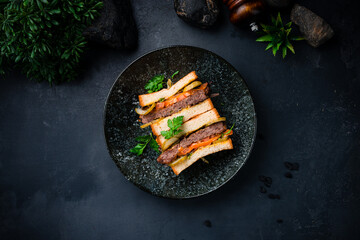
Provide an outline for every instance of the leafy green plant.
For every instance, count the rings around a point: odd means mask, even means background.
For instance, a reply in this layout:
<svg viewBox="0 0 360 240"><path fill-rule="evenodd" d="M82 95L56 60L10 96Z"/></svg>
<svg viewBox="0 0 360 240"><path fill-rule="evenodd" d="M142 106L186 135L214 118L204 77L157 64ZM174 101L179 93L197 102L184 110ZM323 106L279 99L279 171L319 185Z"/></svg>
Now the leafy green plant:
<svg viewBox="0 0 360 240"><path fill-rule="evenodd" d="M294 41L303 40L303 37L297 37L291 36L291 32L292 28L291 29L292 22L288 22L288 23L284 25L281 18L280 13L278 13L277 18L271 17L272 25L261 24L262 30L265 34L264 36L258 38L256 41L261 42L271 42L267 46L265 50L272 48L273 55L275 56L278 50L282 48L282 54L284 59L287 54L287 48L294 54L296 54L294 48L290 41Z"/></svg>
<svg viewBox="0 0 360 240"><path fill-rule="evenodd" d="M40 81L47 81L51 84L74 80L77 75L77 70L81 55L86 45L86 41L82 34L84 30L99 13L99 11L103 4L96 0L17 0L7 1L1 0L0 6L0 73L4 74L10 65L20 69L26 74L28 78ZM1 4L8 1L7 5Z"/></svg>
<svg viewBox="0 0 360 240"><path fill-rule="evenodd" d="M167 124L170 129L167 131L161 131L161 135L162 135L166 138L164 139L169 139L173 137L183 131L181 129L177 129L183 124L183 120L184 116L179 116L172 119L172 120L170 119L169 118Z"/></svg>
<svg viewBox="0 0 360 240"><path fill-rule="evenodd" d="M140 155L141 155L148 144L152 149L158 153L159 153L158 145L156 141L153 137L151 133L150 135L141 136L134 139L139 142L135 147L129 150L130 152L135 154L139 156Z"/></svg>

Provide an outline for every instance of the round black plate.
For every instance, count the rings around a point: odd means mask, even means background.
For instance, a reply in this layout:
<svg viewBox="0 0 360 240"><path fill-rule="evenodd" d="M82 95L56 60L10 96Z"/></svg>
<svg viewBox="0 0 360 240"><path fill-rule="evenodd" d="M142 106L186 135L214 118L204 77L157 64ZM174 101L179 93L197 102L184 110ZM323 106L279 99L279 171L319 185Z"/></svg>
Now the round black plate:
<svg viewBox="0 0 360 240"><path fill-rule="evenodd" d="M196 197L210 192L220 187L235 175L245 162L250 154L256 136L256 118L254 106L250 93L244 81L236 69L222 58L211 52L200 48L187 46L175 46L153 51L141 57L128 66L118 78L111 89L105 106L104 121L105 136L110 155L126 178L140 188L157 196L180 199ZM138 105L138 95L146 93L144 86L154 75L163 74L168 78L178 69L179 73L175 78L176 81L194 69L202 82L210 82L211 93L221 93L218 97L212 99L214 104L221 116L226 117L228 128L235 122L234 133L232 137L234 149L214 154L205 158L209 161L209 165L200 160L177 176L172 171L170 167L157 163L156 159L158 155L149 146L141 156L136 156L128 151L137 144L133 138L151 133L151 128L141 129L138 117L134 110Z"/></svg>

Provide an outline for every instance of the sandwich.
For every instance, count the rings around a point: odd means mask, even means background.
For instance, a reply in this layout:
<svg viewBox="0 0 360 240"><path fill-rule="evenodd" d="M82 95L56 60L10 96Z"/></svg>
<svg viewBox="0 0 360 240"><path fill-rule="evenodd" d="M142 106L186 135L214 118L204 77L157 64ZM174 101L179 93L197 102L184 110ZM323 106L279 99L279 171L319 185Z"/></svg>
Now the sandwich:
<svg viewBox="0 0 360 240"><path fill-rule="evenodd" d="M150 126L156 141L162 153L157 159L157 162L170 166L175 174L179 174L198 160L216 152L233 149L232 141L230 137L233 133L232 128L228 129L225 123L226 118L220 116L213 104L209 95L209 84L198 81L198 77L194 70L182 78L174 84L168 79L168 87L163 89L146 94L139 95L139 102L142 108L135 111L140 115L140 121L143 123L142 128Z"/></svg>
<svg viewBox="0 0 360 240"><path fill-rule="evenodd" d="M218 122L198 131L193 133L186 137L169 149L165 151L158 157L157 161L160 163L169 165L172 169L176 175L188 167L199 159L211 154L217 152L224 150L233 149L232 140L228 137L232 134L232 130L227 130L225 124L222 122Z"/></svg>

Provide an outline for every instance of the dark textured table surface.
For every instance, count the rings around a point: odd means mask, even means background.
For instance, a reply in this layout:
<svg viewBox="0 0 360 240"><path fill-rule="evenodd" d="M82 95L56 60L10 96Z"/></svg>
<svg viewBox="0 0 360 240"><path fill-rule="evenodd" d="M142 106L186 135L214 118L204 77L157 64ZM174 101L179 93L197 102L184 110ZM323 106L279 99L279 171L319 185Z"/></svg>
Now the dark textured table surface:
<svg viewBox="0 0 360 240"><path fill-rule="evenodd" d="M53 87L28 81L20 74L13 72L0 82L0 217L0 239L228 239L360 239L359 218L360 214L360 81L359 4L355 1L298 1L327 20L335 30L335 38L316 50L302 41L295 45L296 55L291 55L285 61L264 51L264 44L255 42L257 36L244 29L238 29L229 23L227 14L224 10L218 26L211 30L203 30L189 26L177 17L171 0L155 1L133 0L134 13L139 30L139 48L135 51L126 53L103 48L90 50L88 57L83 64L84 72L80 74L78 81ZM124 178L108 154L103 133L103 109L108 91L120 72L136 58L153 49L177 44L199 46L214 52L228 60L244 77L254 98L258 119L258 136L250 159L233 179L215 192L199 198L187 200L171 200L155 197L139 189ZM259 192L259 175L271 176L274 182L268 192L281 195L281 200L273 200ZM285 178L284 161L297 162L301 165L299 171L294 171L292 179Z"/></svg>

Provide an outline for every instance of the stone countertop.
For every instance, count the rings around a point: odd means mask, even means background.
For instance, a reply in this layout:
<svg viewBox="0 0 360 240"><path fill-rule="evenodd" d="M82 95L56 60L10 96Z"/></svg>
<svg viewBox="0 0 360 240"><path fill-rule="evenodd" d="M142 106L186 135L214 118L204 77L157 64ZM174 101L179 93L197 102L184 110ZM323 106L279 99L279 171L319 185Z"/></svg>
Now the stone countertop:
<svg viewBox="0 0 360 240"><path fill-rule="evenodd" d="M265 44L254 42L257 36L246 29L240 29L230 24L224 7L219 23L214 29L204 30L189 26L177 17L171 0L155 1L133 0L134 13L139 30L139 46L136 51L124 52L103 48L91 49L82 65L83 71L76 82L53 87L28 81L23 75L13 72L0 82L0 203L0 239L11 239L216 239L359 239L360 197L360 54L358 1L315 1L305 0L299 2L327 20L335 32L334 38L316 50L302 41L295 44L296 55L290 55L284 60L264 51ZM124 178L108 154L103 133L103 108L110 87L125 67L138 57L154 49L178 44L198 46L214 52L229 61L244 77L254 98L258 121L258 136L250 159L232 180L216 191L203 197L187 200L173 200L158 198L140 190ZM258 175L272 176L273 182L267 193L279 194L281 199L270 199L259 191L261 185ZM285 178L284 161L299 162L300 170L292 172L293 179Z"/></svg>

